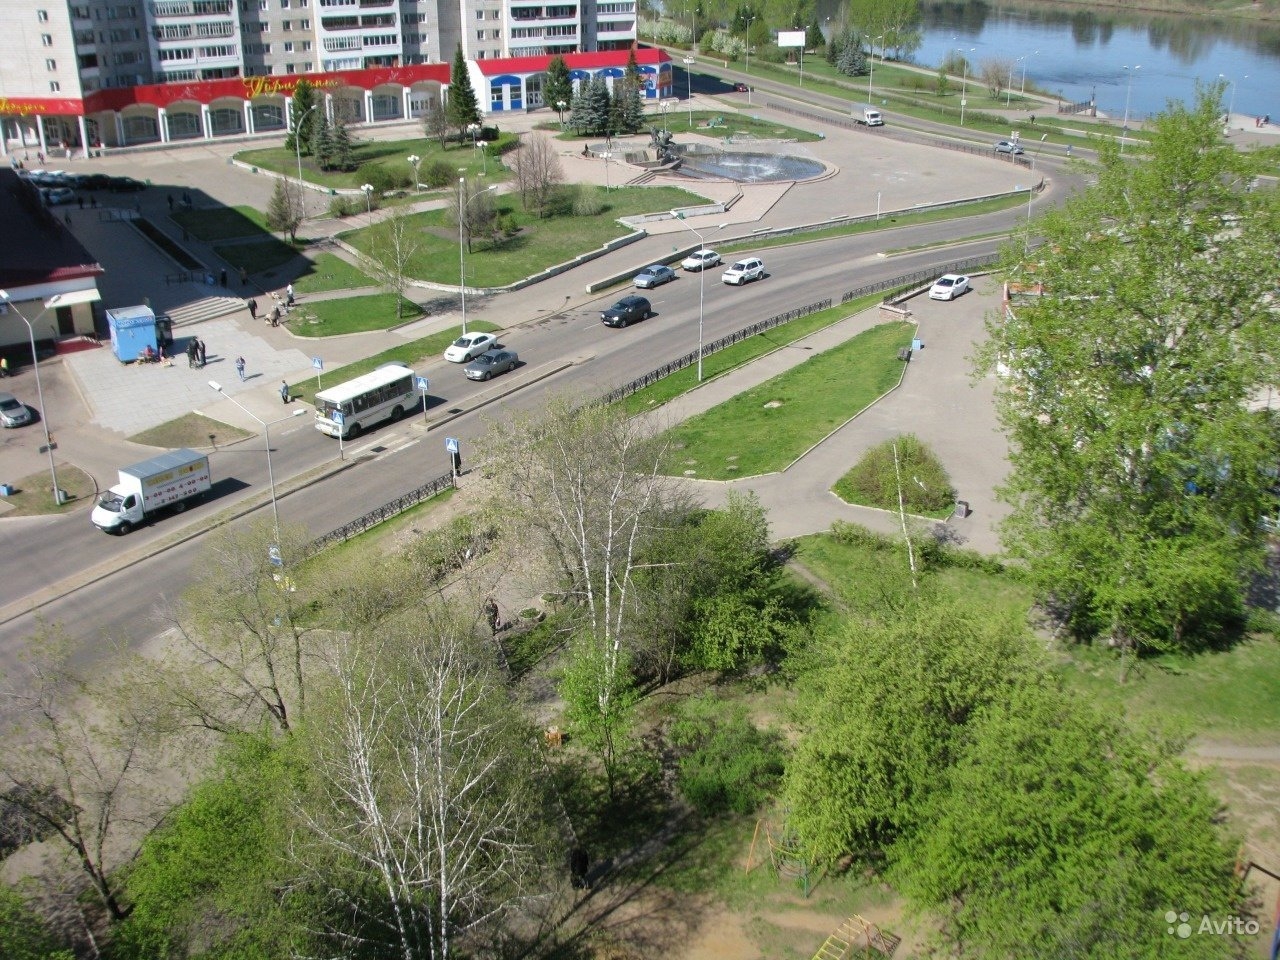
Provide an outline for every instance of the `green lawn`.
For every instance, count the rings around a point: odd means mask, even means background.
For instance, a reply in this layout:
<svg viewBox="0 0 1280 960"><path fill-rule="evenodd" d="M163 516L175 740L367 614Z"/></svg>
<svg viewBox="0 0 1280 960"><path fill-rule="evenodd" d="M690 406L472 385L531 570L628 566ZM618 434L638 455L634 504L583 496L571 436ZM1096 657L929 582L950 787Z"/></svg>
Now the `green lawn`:
<svg viewBox="0 0 1280 960"><path fill-rule="evenodd" d="M309 265L306 270L294 283L296 292L303 294L356 288L376 285L376 281L342 258L330 253L321 252L309 255Z"/></svg>
<svg viewBox="0 0 1280 960"><path fill-rule="evenodd" d="M422 309L410 300L401 298L402 308L399 317L396 311L396 295L389 293L317 301L294 313L287 320L289 328L298 336L323 337L386 329L415 319L421 315Z"/></svg>
<svg viewBox="0 0 1280 960"><path fill-rule="evenodd" d="M781 470L818 441L876 400L901 380L903 363L897 357L897 350L909 346L916 326L906 323L886 323L865 331L839 347L814 355L795 368L673 428L668 435L671 444L666 469L673 474L685 474L707 479L729 479Z"/></svg>
<svg viewBox="0 0 1280 960"><path fill-rule="evenodd" d="M348 172L321 171L307 155L302 156L302 176L305 181L334 189L357 189L367 180L358 167L371 162L381 163L395 174L406 174L411 182L413 170L406 158L413 154L422 158L419 168L420 176L437 160L443 160L452 168L465 168L468 179L487 169L488 177L495 181L505 178L505 170L493 156L485 160L469 141L463 147L451 142L443 151L437 141L429 141L421 136L399 141L361 140L355 144L356 170ZM295 151L280 147L241 151L235 158L243 163L297 178L298 160Z"/></svg>
<svg viewBox="0 0 1280 960"><path fill-rule="evenodd" d="M228 244L222 244L215 247L216 253L236 269L244 268L251 274L269 273L302 256L306 246L300 241L296 246L274 237L257 242Z"/></svg>
<svg viewBox="0 0 1280 960"><path fill-rule="evenodd" d="M245 206L192 210L178 210L172 214L173 220L199 240L214 242L234 238L251 237L270 233L263 214L254 208Z"/></svg>
<svg viewBox="0 0 1280 960"><path fill-rule="evenodd" d="M645 126L646 131L650 126L667 129L677 135L691 132L722 137L744 134L770 140L794 140L798 142L818 142L824 138L819 134L808 130L767 121L748 113L737 113L721 111L692 111L692 118L687 111L671 110L664 119L660 113L650 113L646 115ZM565 134L562 139L581 141L600 140L599 136L582 136L574 134ZM709 130L707 125L712 119L724 121Z"/></svg>
<svg viewBox="0 0 1280 960"><path fill-rule="evenodd" d="M707 356L703 360L704 381L709 380L854 314L880 301L880 295L872 295L793 320ZM656 408L698 386L696 364L664 378L620 401L627 413L632 415Z"/></svg>
<svg viewBox="0 0 1280 960"><path fill-rule="evenodd" d="M1208 740L1221 739L1236 743L1275 744L1280 731L1280 641L1268 636L1243 642L1230 650L1193 655L1179 654L1141 659L1123 684L1118 683L1119 666L1116 652L1084 647L1069 648L1058 670L1070 686L1092 697L1108 709L1128 713L1138 719L1169 719Z"/></svg>
<svg viewBox="0 0 1280 960"><path fill-rule="evenodd" d="M597 187L582 187L597 192L605 203L602 212L593 216L554 215L543 219L523 210L517 196L502 195L494 201L500 215L508 215L522 228L516 236L491 244L479 240L466 258L468 286L501 287L596 248L608 241L628 234L630 230L616 222L618 217L669 210L674 207L707 202L704 198L683 189L668 187L628 187L607 191ZM434 210L411 215L407 219L419 243L407 266L408 275L424 281L458 284L458 248L457 227L450 223L445 210ZM380 224L341 235L345 242L372 257L389 225Z"/></svg>
<svg viewBox="0 0 1280 960"><path fill-rule="evenodd" d="M373 370L385 363L400 362L416 368L421 361L437 359L451 343L461 335L460 326L389 349L353 363L323 371L319 377L319 388L315 375L289 385L291 394L301 402L312 403L317 390L334 386ZM471 332L490 332L500 329L495 325L485 321L470 321L467 329Z"/></svg>

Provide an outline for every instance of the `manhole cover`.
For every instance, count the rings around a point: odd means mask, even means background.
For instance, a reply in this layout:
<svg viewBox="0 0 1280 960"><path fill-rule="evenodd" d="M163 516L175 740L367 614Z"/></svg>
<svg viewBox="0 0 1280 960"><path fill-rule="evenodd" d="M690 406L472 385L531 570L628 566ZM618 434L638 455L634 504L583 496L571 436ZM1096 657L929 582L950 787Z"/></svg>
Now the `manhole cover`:
<svg viewBox="0 0 1280 960"><path fill-rule="evenodd" d="M388 448L382 445L378 445L371 448L371 452L378 453L385 452Z"/></svg>
<svg viewBox="0 0 1280 960"><path fill-rule="evenodd" d="M459 414L463 412L462 408L458 408L449 408L446 413L453 414Z"/></svg>

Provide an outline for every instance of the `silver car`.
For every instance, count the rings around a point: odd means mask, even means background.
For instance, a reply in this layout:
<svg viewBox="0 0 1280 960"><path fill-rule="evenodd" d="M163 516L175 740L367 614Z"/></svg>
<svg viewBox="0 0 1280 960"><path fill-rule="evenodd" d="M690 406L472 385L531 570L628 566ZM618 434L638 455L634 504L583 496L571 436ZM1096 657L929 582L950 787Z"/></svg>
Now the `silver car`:
<svg viewBox="0 0 1280 960"><path fill-rule="evenodd" d="M520 361L515 351L505 350L490 350L476 358L466 365L464 372L468 379L486 381L499 374L514 369Z"/></svg>
<svg viewBox="0 0 1280 960"><path fill-rule="evenodd" d="M641 289L650 289L667 282L675 280L677 275L670 267L658 264L649 266L636 275L633 282L635 287Z"/></svg>
<svg viewBox="0 0 1280 960"><path fill-rule="evenodd" d="M11 393L0 393L0 420L5 428L12 428L32 423L32 415L30 410Z"/></svg>

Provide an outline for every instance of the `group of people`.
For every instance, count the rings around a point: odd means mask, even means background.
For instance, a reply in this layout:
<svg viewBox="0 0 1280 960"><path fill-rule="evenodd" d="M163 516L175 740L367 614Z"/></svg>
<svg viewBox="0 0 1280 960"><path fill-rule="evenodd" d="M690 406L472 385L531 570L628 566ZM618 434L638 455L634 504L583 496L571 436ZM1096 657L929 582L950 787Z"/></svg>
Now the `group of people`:
<svg viewBox="0 0 1280 960"><path fill-rule="evenodd" d="M283 298L280 294L273 294L277 302L270 312L265 317L273 327L278 326L279 322L287 313L288 309L295 305L294 287L291 283L287 285ZM256 319L258 315L258 303L256 299L251 297L246 302L251 318Z"/></svg>
<svg viewBox="0 0 1280 960"><path fill-rule="evenodd" d="M189 368L203 368L206 362L206 346L200 339L193 337L187 344L187 355Z"/></svg>
<svg viewBox="0 0 1280 960"><path fill-rule="evenodd" d="M1255 127L1264 127L1269 125L1270 119L1269 113L1261 116L1255 117Z"/></svg>

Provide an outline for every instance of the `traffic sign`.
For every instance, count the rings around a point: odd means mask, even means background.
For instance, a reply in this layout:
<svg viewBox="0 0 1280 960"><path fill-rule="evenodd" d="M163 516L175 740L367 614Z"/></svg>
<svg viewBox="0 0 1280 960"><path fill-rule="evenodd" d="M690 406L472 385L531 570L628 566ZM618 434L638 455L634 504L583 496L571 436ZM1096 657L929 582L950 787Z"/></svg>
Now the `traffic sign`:
<svg viewBox="0 0 1280 960"><path fill-rule="evenodd" d="M426 393L429 388L429 378L422 376L418 376L416 379L416 385L418 390L422 393Z"/></svg>
<svg viewBox="0 0 1280 960"><path fill-rule="evenodd" d="M445 442L446 451L451 454L455 454L459 453L460 449L459 441L455 438L446 437Z"/></svg>
<svg viewBox="0 0 1280 960"><path fill-rule="evenodd" d="M342 426L344 422L344 413L339 409L335 409L331 411L330 416L331 421L340 426Z"/></svg>
<svg viewBox="0 0 1280 960"><path fill-rule="evenodd" d="M323 359L319 357L313 357L311 360L311 364L314 369L318 371L323 370Z"/></svg>
<svg viewBox="0 0 1280 960"><path fill-rule="evenodd" d="M283 566L283 561L279 545L271 544L268 552L270 563L276 566Z"/></svg>

